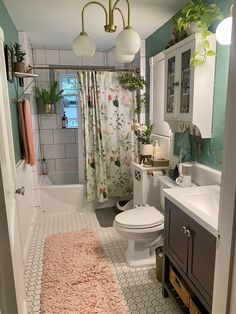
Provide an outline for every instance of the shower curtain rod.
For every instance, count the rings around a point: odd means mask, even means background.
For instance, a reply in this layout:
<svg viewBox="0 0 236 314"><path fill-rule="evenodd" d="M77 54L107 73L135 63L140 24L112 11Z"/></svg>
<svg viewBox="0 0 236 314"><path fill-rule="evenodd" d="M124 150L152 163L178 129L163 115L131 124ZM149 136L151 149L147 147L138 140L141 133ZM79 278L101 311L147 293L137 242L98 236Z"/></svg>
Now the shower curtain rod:
<svg viewBox="0 0 236 314"><path fill-rule="evenodd" d="M124 72L134 72L138 74L140 73L140 69L139 68L133 69L118 68L112 67L102 67L104 66L98 67L80 66L47 66L49 67L43 66L30 66L30 69L45 69L52 70L50 69L64 70L62 69L69 70L93 70L97 71L101 70L105 71Z"/></svg>

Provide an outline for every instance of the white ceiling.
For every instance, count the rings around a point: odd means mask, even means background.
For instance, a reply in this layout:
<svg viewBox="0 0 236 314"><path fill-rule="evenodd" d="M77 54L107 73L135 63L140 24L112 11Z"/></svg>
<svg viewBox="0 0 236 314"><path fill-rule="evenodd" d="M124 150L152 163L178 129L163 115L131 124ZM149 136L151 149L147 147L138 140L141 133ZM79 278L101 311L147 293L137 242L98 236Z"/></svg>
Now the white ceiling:
<svg viewBox="0 0 236 314"><path fill-rule="evenodd" d="M65 49L71 49L73 38L81 32L81 9L89 0L3 0L6 6L10 15L18 30L27 32L34 48ZM142 39L146 39L151 34L162 25L190 0L130 0L131 4L131 25L140 35ZM106 33L103 28L105 22L104 11L97 5L91 5L85 9L85 31L96 40L97 51L105 51L111 49L114 45L117 32L112 34ZM115 22L118 27L119 32L122 28L121 18L117 12L115 16ZM126 15L126 1L122 0L119 6ZM108 7L108 0L100 0L99 2Z"/></svg>

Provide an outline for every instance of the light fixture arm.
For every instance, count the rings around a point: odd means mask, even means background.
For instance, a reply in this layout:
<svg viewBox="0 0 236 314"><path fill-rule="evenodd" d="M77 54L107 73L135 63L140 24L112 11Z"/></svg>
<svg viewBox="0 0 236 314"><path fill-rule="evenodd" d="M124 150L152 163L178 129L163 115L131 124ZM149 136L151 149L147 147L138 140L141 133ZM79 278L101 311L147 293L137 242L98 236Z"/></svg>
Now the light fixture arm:
<svg viewBox="0 0 236 314"><path fill-rule="evenodd" d="M130 26L130 4L129 0L125 0L127 4L128 10L128 15L127 26L125 27L129 28ZM112 16L113 18L114 10L117 9L120 11L122 11L118 8L117 7L117 6L120 0L116 0L113 6L112 11ZM122 15L123 17L123 14Z"/></svg>
<svg viewBox="0 0 236 314"><path fill-rule="evenodd" d="M93 1L89 2L86 4L84 6L81 13L82 21L82 33L85 33L84 26L84 11L86 7L92 4L96 4L102 7L105 13L106 23L107 26L108 22L108 16L105 6L100 3L96 1Z"/></svg>
<svg viewBox="0 0 236 314"><path fill-rule="evenodd" d="M126 25L125 26L125 21L124 16L120 8L116 7L115 10L119 11L122 18L123 24L123 29L125 29Z"/></svg>

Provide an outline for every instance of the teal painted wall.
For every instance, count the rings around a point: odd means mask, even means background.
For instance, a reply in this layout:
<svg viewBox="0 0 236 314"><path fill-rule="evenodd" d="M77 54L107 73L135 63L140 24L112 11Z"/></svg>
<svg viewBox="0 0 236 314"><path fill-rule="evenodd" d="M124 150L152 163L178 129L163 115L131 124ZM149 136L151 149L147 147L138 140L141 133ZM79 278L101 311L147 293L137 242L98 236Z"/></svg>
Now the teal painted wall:
<svg viewBox="0 0 236 314"><path fill-rule="evenodd" d="M213 117L212 138L202 140L202 151L201 156L198 162L218 170L221 170L224 134L224 126L227 90L229 55L230 47L217 45L216 71L215 76L214 104ZM173 19L170 20L146 39L146 58L147 62L146 67L147 81L149 82L150 73L149 70L149 58L164 50L170 40L173 24ZM232 4L232 0L216 0L215 2L220 8L226 17ZM214 25L213 32L216 27Z"/></svg>
<svg viewBox="0 0 236 314"><path fill-rule="evenodd" d="M14 84L8 82L8 87L9 91L11 114L12 124L12 128L14 143L15 159L16 163L20 160L22 155L21 150L20 144L19 129L17 113L17 108L16 104L11 102L11 99L16 99L16 95L14 87ZM5 6L2 0L0 0L0 27L3 29L4 33L4 44L8 44L6 45L12 46L14 42L18 42L18 35L17 30L9 15Z"/></svg>

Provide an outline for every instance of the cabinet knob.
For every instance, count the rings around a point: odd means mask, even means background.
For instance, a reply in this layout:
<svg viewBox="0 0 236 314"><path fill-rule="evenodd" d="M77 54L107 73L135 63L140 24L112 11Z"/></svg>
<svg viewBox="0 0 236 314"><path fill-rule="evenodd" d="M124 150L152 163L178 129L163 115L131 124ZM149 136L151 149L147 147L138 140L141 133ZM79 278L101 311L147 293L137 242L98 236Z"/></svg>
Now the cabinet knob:
<svg viewBox="0 0 236 314"><path fill-rule="evenodd" d="M187 231L187 228L184 226L182 227L182 231L185 235Z"/></svg>
<svg viewBox="0 0 236 314"><path fill-rule="evenodd" d="M191 232L188 228L186 231L186 234L189 239L191 236Z"/></svg>
<svg viewBox="0 0 236 314"><path fill-rule="evenodd" d="M172 85L177 86L181 85L180 84L179 82L176 82Z"/></svg>

